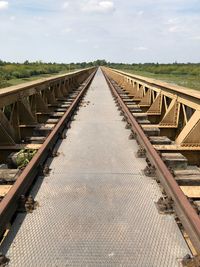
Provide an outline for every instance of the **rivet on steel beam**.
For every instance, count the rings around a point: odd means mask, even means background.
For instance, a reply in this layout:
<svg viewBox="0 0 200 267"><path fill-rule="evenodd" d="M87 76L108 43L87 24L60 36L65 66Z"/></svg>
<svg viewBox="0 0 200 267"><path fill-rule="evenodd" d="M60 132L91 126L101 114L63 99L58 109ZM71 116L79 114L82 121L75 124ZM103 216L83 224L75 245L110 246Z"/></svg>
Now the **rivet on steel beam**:
<svg viewBox="0 0 200 267"><path fill-rule="evenodd" d="M18 211L18 212L22 213L27 212L27 213L31 213L35 210L38 205L38 202L34 200L32 196L25 197L27 196L22 195L19 200Z"/></svg>
<svg viewBox="0 0 200 267"><path fill-rule="evenodd" d="M181 262L183 267L199 267L200 265L200 255L194 256L192 258L192 256L188 254L183 258L182 262Z"/></svg>
<svg viewBox="0 0 200 267"><path fill-rule="evenodd" d="M146 152L145 148L144 148L140 146L136 154L138 158L146 158Z"/></svg>
<svg viewBox="0 0 200 267"><path fill-rule="evenodd" d="M131 126L128 122L125 127L125 129L131 129Z"/></svg>
<svg viewBox="0 0 200 267"><path fill-rule="evenodd" d="M1 252L0 253L0 266L4 267L4 266L8 265L8 264L10 260Z"/></svg>
<svg viewBox="0 0 200 267"><path fill-rule="evenodd" d="M131 132L129 136L129 140L132 140L136 138L136 133L135 132Z"/></svg>
<svg viewBox="0 0 200 267"><path fill-rule="evenodd" d="M67 125L67 129L70 129L71 127L71 122L68 122Z"/></svg>
<svg viewBox="0 0 200 267"><path fill-rule="evenodd" d="M174 203L171 197L165 196L164 197L160 197L158 201L155 203L158 210L160 214L172 214L174 213L174 209L173 205Z"/></svg>
<svg viewBox="0 0 200 267"><path fill-rule="evenodd" d="M48 176L50 172L50 170L49 165L45 164L43 168L42 173L44 176Z"/></svg>
<svg viewBox="0 0 200 267"><path fill-rule="evenodd" d="M50 172L49 164L45 164L44 166L42 165L38 168L40 169L39 173L39 176L45 177L43 176L48 176ZM47 158L50 159L52 158Z"/></svg>
<svg viewBox="0 0 200 267"><path fill-rule="evenodd" d="M57 157L59 154L58 150L56 149L58 148L55 148L53 149L51 155L52 153L52 157Z"/></svg>
<svg viewBox="0 0 200 267"><path fill-rule="evenodd" d="M73 114L70 119L71 122L76 120L75 119L74 115Z"/></svg>
<svg viewBox="0 0 200 267"><path fill-rule="evenodd" d="M66 129L62 132L61 137L61 139L66 139L67 137L67 129Z"/></svg>
<svg viewBox="0 0 200 267"><path fill-rule="evenodd" d="M156 173L156 169L155 166L150 164L151 165L147 165L144 170L144 174L149 177L155 177Z"/></svg>

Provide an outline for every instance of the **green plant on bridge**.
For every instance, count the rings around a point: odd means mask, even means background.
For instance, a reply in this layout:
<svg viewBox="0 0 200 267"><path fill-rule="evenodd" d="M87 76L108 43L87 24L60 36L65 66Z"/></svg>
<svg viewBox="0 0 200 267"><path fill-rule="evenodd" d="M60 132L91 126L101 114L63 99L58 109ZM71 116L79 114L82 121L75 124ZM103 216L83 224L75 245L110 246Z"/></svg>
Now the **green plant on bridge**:
<svg viewBox="0 0 200 267"><path fill-rule="evenodd" d="M37 150L31 149L23 149L19 151L16 156L16 163L19 169L21 169L25 168L37 152Z"/></svg>

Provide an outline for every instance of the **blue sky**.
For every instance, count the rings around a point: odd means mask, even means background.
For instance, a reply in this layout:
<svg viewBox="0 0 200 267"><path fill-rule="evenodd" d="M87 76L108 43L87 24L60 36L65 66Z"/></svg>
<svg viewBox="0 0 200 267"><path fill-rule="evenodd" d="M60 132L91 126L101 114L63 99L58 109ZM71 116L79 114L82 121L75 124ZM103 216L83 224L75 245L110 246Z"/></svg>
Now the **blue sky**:
<svg viewBox="0 0 200 267"><path fill-rule="evenodd" d="M182 62L200 62L200 0L129 0L125 1L119 0L40 0L0 0L0 58L6 60L23 62L27 59L31 61L40 60L50 62L70 62L91 61L97 59L104 59L115 62L126 62L130 63L137 62L162 62L166 63L175 61Z"/></svg>

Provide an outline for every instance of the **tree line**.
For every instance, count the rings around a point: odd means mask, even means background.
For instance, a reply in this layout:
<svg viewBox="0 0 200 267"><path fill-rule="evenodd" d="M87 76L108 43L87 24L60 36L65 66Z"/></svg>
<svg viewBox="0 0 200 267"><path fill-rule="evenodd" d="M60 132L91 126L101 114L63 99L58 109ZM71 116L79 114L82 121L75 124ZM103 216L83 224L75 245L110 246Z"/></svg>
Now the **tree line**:
<svg viewBox="0 0 200 267"><path fill-rule="evenodd" d="M161 74L180 75L188 75L199 76L200 74L200 63L178 63L174 62L176 63L168 64L151 63L139 64L135 64L113 63L109 63L108 65L113 68L134 71L139 71L146 72L154 74Z"/></svg>
<svg viewBox="0 0 200 267"><path fill-rule="evenodd" d="M108 62L105 60L97 60L92 62L70 63L67 64L63 63L44 63L41 61L34 62L30 62L27 60L23 63L19 63L7 62L0 59L0 88L5 87L11 85L9 81L13 79L27 79L31 77L48 74L56 74L62 72L72 71L76 69L81 69L89 67L98 66L106 66L117 69L130 70L128 71L136 72L140 71L156 74L185 75L194 76L200 76L200 63L189 63L185 64L183 63L163 64L156 63L134 64L116 63Z"/></svg>

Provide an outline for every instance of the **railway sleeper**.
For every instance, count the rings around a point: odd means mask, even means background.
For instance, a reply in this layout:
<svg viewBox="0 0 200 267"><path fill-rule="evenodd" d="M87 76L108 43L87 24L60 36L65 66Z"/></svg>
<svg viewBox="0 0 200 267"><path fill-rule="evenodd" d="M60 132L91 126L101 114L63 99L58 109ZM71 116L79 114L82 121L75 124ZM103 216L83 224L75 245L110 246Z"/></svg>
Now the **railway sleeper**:
<svg viewBox="0 0 200 267"><path fill-rule="evenodd" d="M61 118L64 114L66 112L55 112L51 114L50 117L51 118Z"/></svg>
<svg viewBox="0 0 200 267"><path fill-rule="evenodd" d="M136 104L130 103L132 104L128 104L126 105L129 109L131 112L131 109L139 109L142 111L142 109L140 109L140 108L138 104L134 103Z"/></svg>
<svg viewBox="0 0 200 267"><path fill-rule="evenodd" d="M69 98L67 97L60 97L56 98L56 101L61 102L67 101L65 100Z"/></svg>
<svg viewBox="0 0 200 267"><path fill-rule="evenodd" d="M147 113L132 113L132 114L135 118L137 121L144 120L148 120L148 118Z"/></svg>
<svg viewBox="0 0 200 267"><path fill-rule="evenodd" d="M12 184L16 181L18 177L21 173L21 170L17 169L10 169L6 168L4 169L0 169L0 185L8 184Z"/></svg>
<svg viewBox="0 0 200 267"><path fill-rule="evenodd" d="M43 136L47 137L50 133L51 132L53 127L51 126L53 125L47 125L44 124L40 125L33 130L33 136Z"/></svg>
<svg viewBox="0 0 200 267"><path fill-rule="evenodd" d="M56 111L54 112L66 112L67 108L58 108L54 110Z"/></svg>
<svg viewBox="0 0 200 267"><path fill-rule="evenodd" d="M134 100L130 98L131 99L123 99L123 102L126 104L135 104Z"/></svg>
<svg viewBox="0 0 200 267"><path fill-rule="evenodd" d="M141 113L142 111L139 107L135 106L137 107L133 107L129 108L130 112L133 113Z"/></svg>
<svg viewBox="0 0 200 267"><path fill-rule="evenodd" d="M181 185L180 187L184 194L189 198L195 200L195 199L198 200L200 199L200 186L198 185L183 185L183 186Z"/></svg>
<svg viewBox="0 0 200 267"><path fill-rule="evenodd" d="M200 169L196 166L189 166L184 170L174 170L174 175L175 179L180 186L189 186L200 185Z"/></svg>
<svg viewBox="0 0 200 267"><path fill-rule="evenodd" d="M150 142L154 145L165 145L172 144L172 141L166 136L150 136L149 138Z"/></svg>
<svg viewBox="0 0 200 267"><path fill-rule="evenodd" d="M62 107L62 103L52 103L47 105L50 110L53 111L57 108Z"/></svg>
<svg viewBox="0 0 200 267"><path fill-rule="evenodd" d="M148 120L146 119L138 119L137 122L142 125L147 125L152 123Z"/></svg>
<svg viewBox="0 0 200 267"><path fill-rule="evenodd" d="M29 137L26 137L25 140L26 143L35 144L43 144L46 138L46 136L33 136Z"/></svg>
<svg viewBox="0 0 200 267"><path fill-rule="evenodd" d="M147 127L143 128L144 133L148 136L150 137L151 136L159 136L160 134L160 129L157 127Z"/></svg>
<svg viewBox="0 0 200 267"><path fill-rule="evenodd" d="M175 170L183 170L187 169L188 161L186 157L185 157L180 153L161 153L161 156L163 160L167 166L167 167L172 169Z"/></svg>
<svg viewBox="0 0 200 267"><path fill-rule="evenodd" d="M41 112L37 112L36 115L38 123L42 124L46 122L49 118L49 116L50 116L52 112L47 112L43 113Z"/></svg>
<svg viewBox="0 0 200 267"><path fill-rule="evenodd" d="M121 96L123 100L130 100L132 98L128 95L126 94L122 94L119 96Z"/></svg>
<svg viewBox="0 0 200 267"><path fill-rule="evenodd" d="M12 185L0 185L0 201L3 199L10 189L11 189Z"/></svg>
<svg viewBox="0 0 200 267"><path fill-rule="evenodd" d="M57 124L59 120L60 119L55 118L57 119L53 118L51 118L47 120L46 123L49 124Z"/></svg>
<svg viewBox="0 0 200 267"><path fill-rule="evenodd" d="M68 109L70 106L70 104L62 104L57 108L63 108Z"/></svg>

